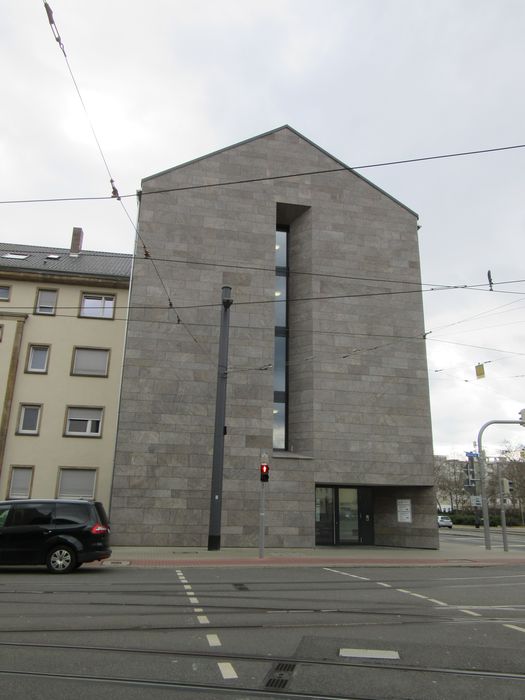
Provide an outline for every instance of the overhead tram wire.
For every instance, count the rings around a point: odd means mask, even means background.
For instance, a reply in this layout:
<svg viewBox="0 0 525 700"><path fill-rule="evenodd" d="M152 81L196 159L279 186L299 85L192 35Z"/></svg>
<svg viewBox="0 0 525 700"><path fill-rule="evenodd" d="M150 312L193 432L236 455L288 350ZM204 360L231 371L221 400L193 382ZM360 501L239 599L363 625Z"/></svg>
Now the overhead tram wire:
<svg viewBox="0 0 525 700"><path fill-rule="evenodd" d="M140 191L141 196L146 197L151 195L222 187L309 176L343 172L351 172L359 170L407 164L469 156L487 154L525 148L525 144L514 145L442 154L360 165L352 166L342 166L335 168L275 175L205 184L184 186L148 191ZM114 198L113 194L105 196L86 196L20 199L12 200L0 200L0 204L16 204L66 202L74 201L107 200ZM126 194L119 194L120 200L137 196L137 192Z"/></svg>
<svg viewBox="0 0 525 700"><path fill-rule="evenodd" d="M66 51L53 15L53 11L47 1L43 0L44 6L53 35L63 55L70 75L98 150L109 178L111 189L111 195L103 198L98 197L97 199L116 199L120 204L125 214L132 226L143 247L144 257L150 260L161 285L167 298L169 308L175 311L177 318L177 323L185 326L171 299L169 291L153 259L152 260L145 243L124 204L116 186L115 181L110 169L94 127L89 115L88 111L69 61ZM186 332L190 335L194 342L205 352L197 339L188 328L185 327Z"/></svg>

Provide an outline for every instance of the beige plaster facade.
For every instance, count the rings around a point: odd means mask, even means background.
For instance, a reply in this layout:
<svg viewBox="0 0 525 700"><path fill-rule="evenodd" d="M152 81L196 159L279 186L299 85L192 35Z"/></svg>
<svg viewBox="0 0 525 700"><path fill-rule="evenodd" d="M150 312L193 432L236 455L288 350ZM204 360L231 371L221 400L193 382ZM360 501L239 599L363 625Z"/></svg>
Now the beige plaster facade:
<svg viewBox="0 0 525 700"><path fill-rule="evenodd" d="M27 497L50 498L73 496L91 497L108 504L111 486L130 273L122 274L130 265L130 257L81 251L71 254L70 250L0 244L0 392L1 402L0 435L0 499Z"/></svg>

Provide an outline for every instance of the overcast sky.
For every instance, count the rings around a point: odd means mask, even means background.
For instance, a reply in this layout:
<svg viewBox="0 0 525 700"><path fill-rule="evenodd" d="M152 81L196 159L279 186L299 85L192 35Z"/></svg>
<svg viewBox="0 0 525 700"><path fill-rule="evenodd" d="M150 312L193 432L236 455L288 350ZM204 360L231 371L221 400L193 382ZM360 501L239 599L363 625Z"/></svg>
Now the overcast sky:
<svg viewBox="0 0 525 700"><path fill-rule="evenodd" d="M74 75L120 194L134 194L144 177L287 123L349 166L450 153L525 144L525 2L519 0L175 0L49 0ZM525 403L525 282L525 261L525 148L489 154L361 170L361 174L419 213L422 280L430 285L486 285L490 268L495 288L426 291L424 295L435 453L461 457L471 448L482 424L491 420L516 420ZM2 106L0 110L0 200L109 195L108 176L41 0L0 0L0 62L2 77ZM107 201L0 205L0 241L68 247L73 226L83 227L85 249L132 252L135 232L119 203ZM518 426L492 426L483 436L488 455L495 455L505 442L525 443L525 430ZM475 379L475 364L484 362L486 379ZM135 200L124 200L133 220L136 216Z"/></svg>

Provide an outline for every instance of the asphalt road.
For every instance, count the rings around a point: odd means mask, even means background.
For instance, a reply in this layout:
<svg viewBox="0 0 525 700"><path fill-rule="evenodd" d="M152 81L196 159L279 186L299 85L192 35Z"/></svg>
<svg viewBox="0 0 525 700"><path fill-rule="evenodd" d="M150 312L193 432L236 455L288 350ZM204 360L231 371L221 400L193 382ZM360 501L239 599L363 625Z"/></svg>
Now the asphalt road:
<svg viewBox="0 0 525 700"><path fill-rule="evenodd" d="M0 692L4 698L86 698L111 696L112 700L175 697L179 700L209 698L330 698L447 700L451 698L514 700L525 698L525 565L506 566L429 568L423 567L298 567L151 569L102 567L86 568L68 576L53 576L42 570L5 569L0 572Z"/></svg>

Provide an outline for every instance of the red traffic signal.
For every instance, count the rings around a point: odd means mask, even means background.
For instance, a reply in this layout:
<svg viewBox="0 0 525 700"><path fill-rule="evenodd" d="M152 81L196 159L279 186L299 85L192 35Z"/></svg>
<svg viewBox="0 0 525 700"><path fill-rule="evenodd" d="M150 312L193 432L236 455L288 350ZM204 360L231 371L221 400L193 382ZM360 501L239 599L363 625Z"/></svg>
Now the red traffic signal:
<svg viewBox="0 0 525 700"><path fill-rule="evenodd" d="M269 465L266 463L262 463L260 466L260 478L261 482L268 482L269 480Z"/></svg>

